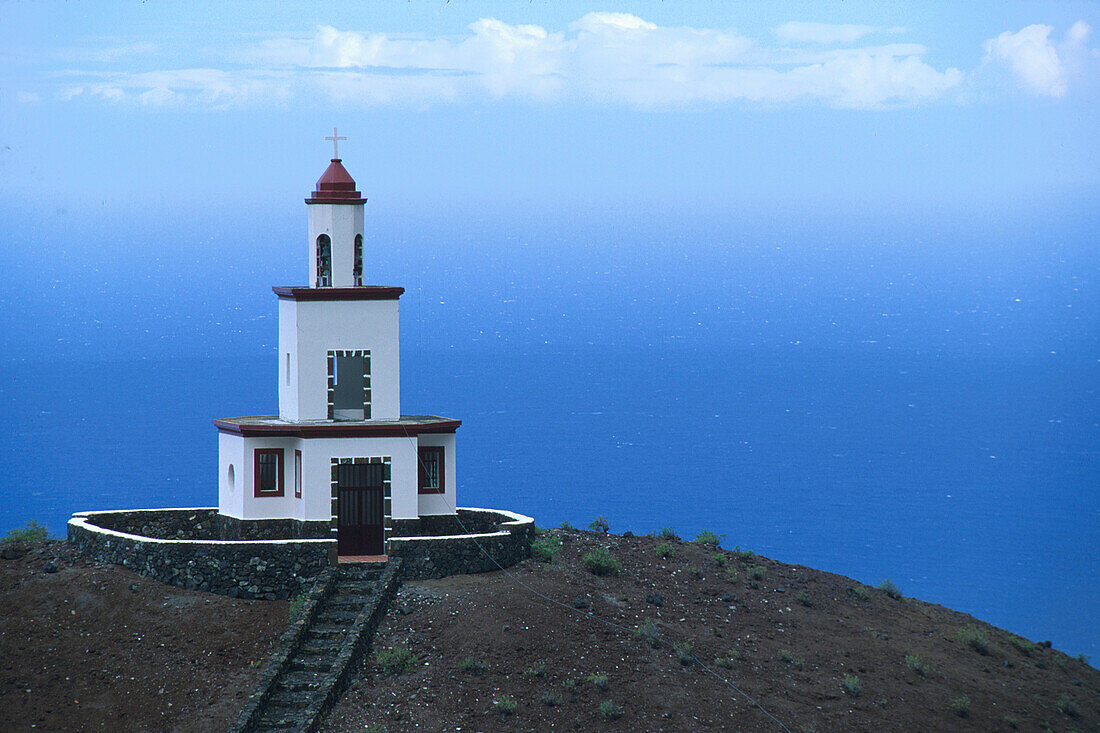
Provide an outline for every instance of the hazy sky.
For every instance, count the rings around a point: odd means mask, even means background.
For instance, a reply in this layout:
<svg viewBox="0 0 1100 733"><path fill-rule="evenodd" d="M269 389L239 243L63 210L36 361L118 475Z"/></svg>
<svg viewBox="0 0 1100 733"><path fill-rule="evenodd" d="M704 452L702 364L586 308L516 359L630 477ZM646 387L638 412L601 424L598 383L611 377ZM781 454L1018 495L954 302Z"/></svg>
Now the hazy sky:
<svg viewBox="0 0 1100 733"><path fill-rule="evenodd" d="M1055 197L1095 201L1100 175L1097 152L1100 6L1090 2L975 3L447 2L378 3L0 3L0 216L24 224L97 204L101 214L125 218L161 206L185 217L230 215L235 205L254 212L300 199L323 169L332 148L321 139L336 125L349 138L341 153L367 196L384 210L414 212L473 207L483 217L522 210L559 211L594 206L707 211L794 205L806 211L869 210L926 205L1016 207Z"/></svg>

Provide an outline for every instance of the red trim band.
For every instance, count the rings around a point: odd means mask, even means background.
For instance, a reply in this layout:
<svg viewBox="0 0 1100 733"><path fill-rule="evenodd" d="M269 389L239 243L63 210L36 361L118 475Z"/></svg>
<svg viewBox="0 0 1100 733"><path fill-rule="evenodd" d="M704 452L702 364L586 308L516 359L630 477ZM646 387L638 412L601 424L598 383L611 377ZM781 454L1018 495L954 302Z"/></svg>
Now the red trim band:
<svg viewBox="0 0 1100 733"><path fill-rule="evenodd" d="M394 286L338 287L323 287L319 288L301 287L275 286L271 289L280 298L290 299L298 301L358 301L381 300L397 300L405 291L404 287Z"/></svg>

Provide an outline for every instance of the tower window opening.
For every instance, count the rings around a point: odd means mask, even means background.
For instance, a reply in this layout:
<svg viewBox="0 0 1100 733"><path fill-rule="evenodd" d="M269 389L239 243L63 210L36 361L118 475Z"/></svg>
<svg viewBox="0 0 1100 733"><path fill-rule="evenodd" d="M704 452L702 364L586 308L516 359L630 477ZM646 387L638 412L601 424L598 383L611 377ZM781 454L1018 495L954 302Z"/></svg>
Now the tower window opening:
<svg viewBox="0 0 1100 733"><path fill-rule="evenodd" d="M354 286L363 286L363 240L362 235L357 234L354 241L354 259L353 268Z"/></svg>
<svg viewBox="0 0 1100 733"><path fill-rule="evenodd" d="M328 287L332 285L332 269L331 240L327 235L321 234L317 239L317 287Z"/></svg>

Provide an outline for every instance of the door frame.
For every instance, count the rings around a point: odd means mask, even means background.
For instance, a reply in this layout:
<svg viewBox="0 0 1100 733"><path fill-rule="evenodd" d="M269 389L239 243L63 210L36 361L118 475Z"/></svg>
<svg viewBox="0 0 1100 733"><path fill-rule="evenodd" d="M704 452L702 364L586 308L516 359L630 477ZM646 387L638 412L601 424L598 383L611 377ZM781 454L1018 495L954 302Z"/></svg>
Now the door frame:
<svg viewBox="0 0 1100 733"><path fill-rule="evenodd" d="M362 464L373 463L384 464L382 487L382 554L388 554L387 542L393 531L392 514L391 471L391 456L378 456L374 457L330 457L331 516L330 523L331 535L337 544L337 554L339 553L338 494L339 489L338 480L338 465L343 464Z"/></svg>

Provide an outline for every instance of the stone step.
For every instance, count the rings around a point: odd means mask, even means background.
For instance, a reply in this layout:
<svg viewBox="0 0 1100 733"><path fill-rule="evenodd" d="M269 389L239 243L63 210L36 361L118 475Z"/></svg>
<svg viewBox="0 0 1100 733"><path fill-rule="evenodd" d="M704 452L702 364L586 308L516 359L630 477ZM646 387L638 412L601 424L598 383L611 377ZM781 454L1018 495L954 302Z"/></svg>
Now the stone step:
<svg viewBox="0 0 1100 733"><path fill-rule="evenodd" d="M352 595L334 596L327 599L321 613L329 609L336 609L344 611L353 611L357 614L365 605L368 599L363 596L358 594L350 594Z"/></svg>
<svg viewBox="0 0 1100 733"><path fill-rule="evenodd" d="M314 623L308 629L306 633L306 640L321 638L330 638L339 639L346 635L349 631L348 627L344 625L332 624Z"/></svg>
<svg viewBox="0 0 1100 733"><path fill-rule="evenodd" d="M322 670L311 670L287 671L280 675L275 684L277 690L284 689L290 692L299 692L316 690L328 679L324 673L328 671L328 667Z"/></svg>
<svg viewBox="0 0 1100 733"><path fill-rule="evenodd" d="M326 672L330 670L336 657L335 653L319 654L304 654L300 653L287 662L288 667L294 671L322 672Z"/></svg>
<svg viewBox="0 0 1100 733"><path fill-rule="evenodd" d="M303 640L295 657L304 656L315 656L328 655L334 658L340 646L340 639L336 638L321 636L310 636L311 632L307 632L306 636Z"/></svg>
<svg viewBox="0 0 1100 733"><path fill-rule="evenodd" d="M339 626L348 627L354 622L358 615L358 610L350 610L338 607L334 608L330 607L326 607L317 614L314 620L314 624L325 626Z"/></svg>
<svg viewBox="0 0 1100 733"><path fill-rule="evenodd" d="M302 721L296 721L294 722L287 722L267 724L262 723L252 728L253 733L263 733L268 732L272 733L287 732L299 732L305 729Z"/></svg>
<svg viewBox="0 0 1100 733"><path fill-rule="evenodd" d="M296 706L292 707L278 705L268 702L260 719L260 726L277 727L294 729L295 725L299 729L304 728L305 719L303 707Z"/></svg>
<svg viewBox="0 0 1100 733"><path fill-rule="evenodd" d="M313 693L282 689L275 688L268 702L269 709L275 709L300 710L308 707L313 698Z"/></svg>
<svg viewBox="0 0 1100 733"><path fill-rule="evenodd" d="M370 580L341 580L336 584L333 595L335 596L358 595L368 595L375 592L376 585L376 581Z"/></svg>

